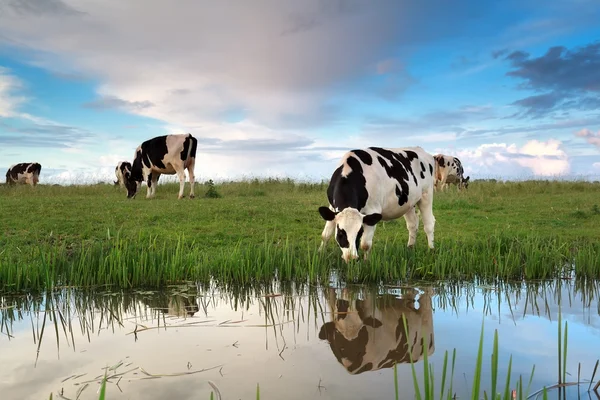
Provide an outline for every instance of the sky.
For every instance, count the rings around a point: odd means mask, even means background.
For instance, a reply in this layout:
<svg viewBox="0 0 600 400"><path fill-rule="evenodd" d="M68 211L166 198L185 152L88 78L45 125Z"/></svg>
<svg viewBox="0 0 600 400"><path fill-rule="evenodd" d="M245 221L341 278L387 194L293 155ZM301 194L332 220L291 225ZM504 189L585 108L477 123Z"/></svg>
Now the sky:
<svg viewBox="0 0 600 400"><path fill-rule="evenodd" d="M113 181L116 162L133 159L135 148L145 140L161 135L190 132L199 140L195 174L199 181L264 177L289 177L302 180L328 179L346 151L370 146L391 147L420 146L430 153L458 156L470 178L520 179L537 178L599 179L600 175L600 23L598 0L553 0L457 1L450 8L444 0L256 0L250 1L156 0L0 0L0 167L4 170L14 163L36 161L42 164L41 184Z"/></svg>

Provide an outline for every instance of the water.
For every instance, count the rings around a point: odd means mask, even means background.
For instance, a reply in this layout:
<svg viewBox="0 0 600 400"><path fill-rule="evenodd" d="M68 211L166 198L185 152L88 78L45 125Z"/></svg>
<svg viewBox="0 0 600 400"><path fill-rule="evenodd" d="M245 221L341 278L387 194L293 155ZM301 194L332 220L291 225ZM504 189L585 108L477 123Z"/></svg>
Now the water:
<svg viewBox="0 0 600 400"><path fill-rule="evenodd" d="M577 381L578 363L581 363L581 379L589 380L600 353L600 307L598 297L599 283L582 285L569 280L554 282L492 287L439 285L406 287L379 287L347 286L342 288L275 286L259 288L200 288L192 284L173 286L162 292L139 290L125 293L105 291L61 290L48 295L4 296L0 303L0 398L5 399L47 399L52 392L54 398L97 399L99 383L106 367L111 378L107 387L107 399L209 399L213 383L225 399L254 399L259 383L261 399L345 399L394 398L393 362L398 362L398 382L401 399L414 399L413 379L407 349L415 360L423 355L419 338L427 338L429 355L438 383L445 351L457 350L454 389L459 398L466 398L472 383L482 321L485 325L483 388L489 390L493 330L498 329L500 356L500 386L504 386L509 355L513 355L513 383L520 373L526 382L535 363L535 374L530 391L558 382L557 337L559 303L563 321L568 321L567 381ZM567 388L567 397L597 398L587 392L587 385ZM404 314L410 335L406 338L401 323ZM414 364L422 377L423 362Z"/></svg>

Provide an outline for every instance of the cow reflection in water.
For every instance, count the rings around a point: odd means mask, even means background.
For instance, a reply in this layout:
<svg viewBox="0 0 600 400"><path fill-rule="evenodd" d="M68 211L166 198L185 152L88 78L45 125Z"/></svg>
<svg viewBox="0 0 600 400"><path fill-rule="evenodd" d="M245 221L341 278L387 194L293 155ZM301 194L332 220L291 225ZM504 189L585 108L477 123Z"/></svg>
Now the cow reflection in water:
<svg viewBox="0 0 600 400"><path fill-rule="evenodd" d="M164 294L157 294L157 295L144 299L143 302L150 308L161 311L167 315L175 317L193 317L199 309L195 296L168 295Z"/></svg>
<svg viewBox="0 0 600 400"><path fill-rule="evenodd" d="M399 298L393 295L378 295L366 293L363 300L358 299L354 300L338 299L334 289L329 289L328 300L332 321L324 324L320 329L319 338L328 341L334 355L350 374L355 374L392 367L396 363L410 363L410 356L414 362L423 358L423 340L427 341L427 355L433 354L435 348L433 330L431 298L432 291L428 289L418 297L418 310L415 306L415 290ZM406 319L408 335L406 337L403 315Z"/></svg>

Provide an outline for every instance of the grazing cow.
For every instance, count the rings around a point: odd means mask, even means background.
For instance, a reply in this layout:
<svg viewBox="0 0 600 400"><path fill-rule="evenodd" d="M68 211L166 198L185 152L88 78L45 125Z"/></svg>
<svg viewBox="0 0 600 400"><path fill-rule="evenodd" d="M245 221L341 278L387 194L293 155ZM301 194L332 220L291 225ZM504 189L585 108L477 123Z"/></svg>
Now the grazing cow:
<svg viewBox="0 0 600 400"><path fill-rule="evenodd" d="M432 156L419 147L385 149L377 147L370 147L366 149L347 152L343 157L339 166L332 175L327 192L329 207L320 207L319 212L326 223L322 233L321 249L323 249L332 234L336 232L336 240L342 251L342 257L345 262L358 258L358 246L364 251L364 258L367 259L371 248L376 223L382 220L391 220L404 216L409 233L408 246L413 246L416 240L419 221L415 206L419 207L430 249L434 247L434 229L435 219L432 212L434 160Z"/></svg>
<svg viewBox="0 0 600 400"><path fill-rule="evenodd" d="M391 368L394 364L416 362L423 358L425 341L428 357L435 351L431 290L427 289L418 297L419 309L415 308L415 292L404 294L401 298L388 294L382 296L366 292L363 300L337 299L335 289L329 288L328 302L332 319L321 326L318 337L322 340L327 340L334 355L340 364L351 374L358 374L368 371L375 371L384 368Z"/></svg>
<svg viewBox="0 0 600 400"><path fill-rule="evenodd" d="M194 198L194 171L197 141L191 134L159 136L148 140L137 147L131 171L125 173L126 180L125 184L128 191L127 198L134 198L142 182L146 181L148 186L146 198L150 198L155 196L157 182L161 174L177 174L180 182L179 199L184 198L185 174L185 169L188 170L190 186L190 198Z"/></svg>
<svg viewBox="0 0 600 400"><path fill-rule="evenodd" d="M435 186L436 192L438 189L442 190L446 189L449 183L457 184L459 190L463 188L467 189L470 178L468 175L465 179L463 175L464 171L461 161L456 157L440 154L434 155L435 163Z"/></svg>
<svg viewBox="0 0 600 400"><path fill-rule="evenodd" d="M118 180L114 182L114 185L118 185L122 188L126 187L125 186L125 173L127 172L131 172L132 167L131 163L130 163L126 161L122 161L117 164L117 165L115 169L115 174Z"/></svg>
<svg viewBox="0 0 600 400"><path fill-rule="evenodd" d="M41 170L41 164L36 162L32 163L19 163L11 166L8 170L6 174L6 185L12 185L20 183L29 184L34 187L39 181L39 177Z"/></svg>

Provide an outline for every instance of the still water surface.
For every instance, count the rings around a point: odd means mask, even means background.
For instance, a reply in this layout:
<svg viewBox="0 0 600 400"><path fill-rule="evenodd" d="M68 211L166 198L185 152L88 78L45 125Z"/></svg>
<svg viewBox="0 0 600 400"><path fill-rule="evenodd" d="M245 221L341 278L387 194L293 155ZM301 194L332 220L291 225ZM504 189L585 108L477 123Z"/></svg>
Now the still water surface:
<svg viewBox="0 0 600 400"><path fill-rule="evenodd" d="M47 399L52 392L55 398L96 399L100 380L108 366L107 399L209 399L215 385L224 399L256 399L256 384L260 384L260 399L394 399L393 363L398 363L398 383L402 400L415 398L409 358L420 359L426 350L439 383L445 351L457 350L454 390L460 398L466 398L472 383L482 321L484 325L483 387L489 390L491 352L494 329L499 331L500 379L504 384L509 357L513 356L512 375L516 382L519 373L528 378L535 363L532 391L558 382L557 335L559 307L568 327L567 380L576 381L579 362L583 379L589 380L600 353L600 283L577 283L569 280L520 285L491 286L432 284L401 287L379 286L297 287L274 284L259 288L202 288L193 284L173 286L162 292L137 290L129 292L62 290L48 295L0 296L0 398L5 399ZM583 398L598 398L585 385L579 389ZM567 398L577 398L577 388L569 388ZM404 335L403 315L407 321L408 336ZM422 375L423 362L414 364Z"/></svg>

